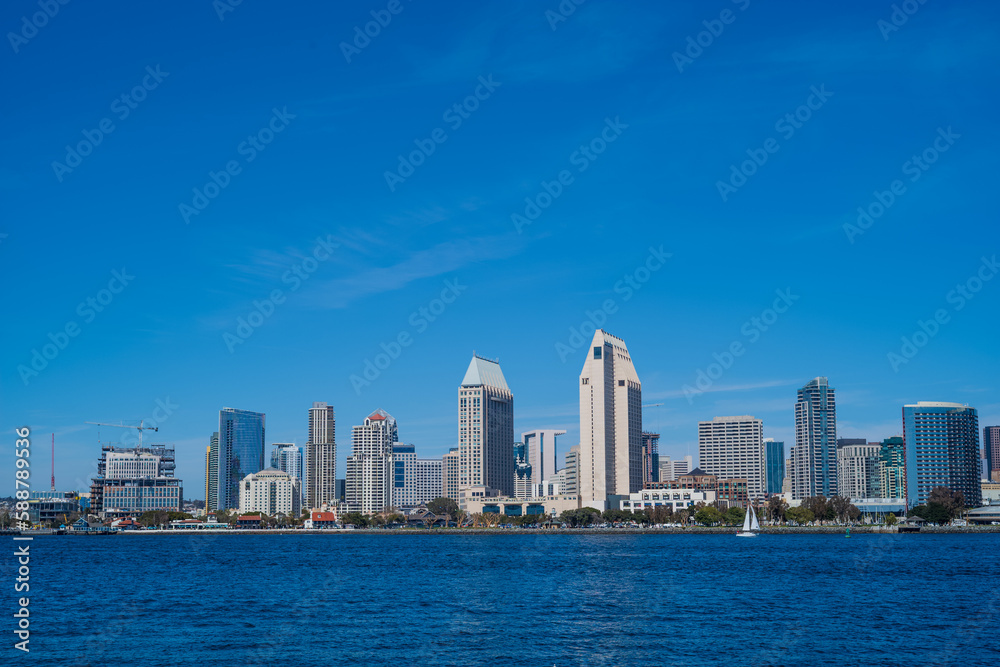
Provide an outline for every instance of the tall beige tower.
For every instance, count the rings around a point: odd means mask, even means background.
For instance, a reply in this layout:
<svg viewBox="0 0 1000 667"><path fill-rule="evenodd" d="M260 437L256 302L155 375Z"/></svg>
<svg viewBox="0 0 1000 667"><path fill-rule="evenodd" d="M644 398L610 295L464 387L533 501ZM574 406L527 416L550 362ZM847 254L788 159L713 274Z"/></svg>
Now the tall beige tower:
<svg viewBox="0 0 1000 667"><path fill-rule="evenodd" d="M587 357L580 375L580 449L578 467L578 482L580 505L587 506L604 507L608 496L628 494L642 489L641 431L642 427L641 386L628 350L624 341L598 329L587 352Z"/></svg>

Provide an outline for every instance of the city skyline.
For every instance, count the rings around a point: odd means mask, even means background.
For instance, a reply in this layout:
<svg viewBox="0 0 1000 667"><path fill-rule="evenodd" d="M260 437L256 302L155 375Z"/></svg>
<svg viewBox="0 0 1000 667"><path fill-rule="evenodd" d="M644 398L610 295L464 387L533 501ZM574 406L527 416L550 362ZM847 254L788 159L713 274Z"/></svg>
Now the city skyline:
<svg viewBox="0 0 1000 667"><path fill-rule="evenodd" d="M47 95L31 95L9 110L8 164L0 173L9 204L0 250L4 307L21 322L4 332L3 426L56 434L58 486L78 486L91 475L98 432L84 422L158 419L159 439L175 443L182 477L198 480L215 410L229 404L266 413L272 442L306 443L300 406L327 399L354 425L376 404L391 410L428 457L453 447L453 383L472 350L499 357L516 396L515 433L540 428L565 430L559 449L579 441L576 365L592 324L628 340L648 404L644 429L659 433L661 454L677 458L697 451L697 422L721 415L752 414L764 421L766 438L795 443L788 395L813 376L828 376L838 389L838 434L880 440L900 433L895 406L926 400L976 404L983 424L1000 424L999 361L993 353L1000 287L995 274L991 142L995 137L995 34L989 5L974 10L929 2L899 30L886 35L876 26L889 9L856 2L794 11L755 2L682 72L674 61L710 17L704 6L583 5L553 29L542 7L481 6L454 13L445 30L436 11L411 6L349 63L339 47L370 14L345 5L314 6L315 22L242 3L220 23L210 7L181 7L156 18L165 30L138 38L125 15L60 15L11 56L10 87L33 91L41 80L64 101L55 115ZM403 183L385 181L439 127L448 136ZM70 173L52 171L105 118L115 126ZM126 42L127 62L90 46L101 35ZM207 186L221 191L186 221L179 210ZM143 100L122 119L120 97L139 86ZM344 330L352 343L326 356L326 341ZM476 109L450 122L442 116L470 98ZM195 47L179 49L170 31L184 31ZM963 234L942 233L945 220L961 220ZM768 137L780 146L756 167ZM203 62L244 75L218 78ZM340 437L337 468L345 464L347 439ZM743 183L723 199L717 184ZM749 62L756 76L736 76Z"/></svg>

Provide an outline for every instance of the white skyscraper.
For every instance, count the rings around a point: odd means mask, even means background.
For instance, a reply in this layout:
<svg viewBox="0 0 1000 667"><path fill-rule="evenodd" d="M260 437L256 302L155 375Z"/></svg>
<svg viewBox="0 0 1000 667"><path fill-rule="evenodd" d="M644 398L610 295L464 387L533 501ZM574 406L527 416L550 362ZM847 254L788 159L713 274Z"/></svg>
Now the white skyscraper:
<svg viewBox="0 0 1000 667"><path fill-rule="evenodd" d="M580 375L580 448L578 485L581 505L603 505L609 495L625 495L642 489L641 430L642 419L641 404L641 385L624 341L598 329L587 352L587 358Z"/></svg>
<svg viewBox="0 0 1000 667"><path fill-rule="evenodd" d="M547 430L536 430L522 433L522 441L527 449L527 462L531 467L531 484L537 485L548 479L558 471L557 459L557 436L564 435L567 431L546 429Z"/></svg>
<svg viewBox="0 0 1000 667"><path fill-rule="evenodd" d="M795 445L790 451L791 469L786 471L791 479L792 497L797 500L813 496L822 495L828 498L838 494L837 484L836 415L835 390L830 386L827 377L817 377L798 390L798 399L795 405Z"/></svg>
<svg viewBox="0 0 1000 667"><path fill-rule="evenodd" d="M443 480L442 459L419 459L412 444L394 444L393 449L393 463L391 505L397 508L414 507L441 497Z"/></svg>
<svg viewBox="0 0 1000 667"><path fill-rule="evenodd" d="M308 440L305 447L304 491L307 507L318 508L325 503L334 504L337 498L336 489L336 478L337 456L335 438L335 418L334 407L324 402L315 402L309 410L308 431Z"/></svg>
<svg viewBox="0 0 1000 667"><path fill-rule="evenodd" d="M879 443L870 443L863 445L848 445L837 450L837 460L838 494L848 499L860 499L876 497L880 493L881 483L879 472L879 457L881 448Z"/></svg>
<svg viewBox="0 0 1000 667"><path fill-rule="evenodd" d="M513 397L498 362L474 355L458 390L459 436L459 489L474 486L484 486L499 491L502 496L512 496L514 492L513 419Z"/></svg>
<svg viewBox="0 0 1000 667"><path fill-rule="evenodd" d="M353 427L353 451L346 464L345 499L350 510L370 514L378 513L392 504L393 448L399 438L395 419L383 410L379 409L366 418L363 425Z"/></svg>
<svg viewBox="0 0 1000 667"><path fill-rule="evenodd" d="M699 421L699 468L709 474L717 475L721 479L747 479L747 494L752 498L762 497L765 492L765 451L762 420L749 416L737 416L733 417L716 417L711 421Z"/></svg>

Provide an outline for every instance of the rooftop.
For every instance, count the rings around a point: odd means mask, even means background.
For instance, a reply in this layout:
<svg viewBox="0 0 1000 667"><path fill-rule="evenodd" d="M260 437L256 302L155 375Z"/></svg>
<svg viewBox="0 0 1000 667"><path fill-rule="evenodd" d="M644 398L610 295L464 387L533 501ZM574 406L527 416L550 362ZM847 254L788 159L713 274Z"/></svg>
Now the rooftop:
<svg viewBox="0 0 1000 667"><path fill-rule="evenodd" d="M489 386L501 389L509 393L511 392L498 362L489 360L476 355L474 355L461 384L463 386Z"/></svg>

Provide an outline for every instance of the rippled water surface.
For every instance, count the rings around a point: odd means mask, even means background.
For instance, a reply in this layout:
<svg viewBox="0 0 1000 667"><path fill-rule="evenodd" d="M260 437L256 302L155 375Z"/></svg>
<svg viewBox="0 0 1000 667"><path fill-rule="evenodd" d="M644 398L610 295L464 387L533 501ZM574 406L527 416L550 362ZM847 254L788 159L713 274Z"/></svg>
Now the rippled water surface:
<svg viewBox="0 0 1000 667"><path fill-rule="evenodd" d="M31 655L17 664L86 665L539 665L988 665L1000 664L1000 535L834 535L766 536L748 540L726 535L333 535L249 535L38 537L31 544ZM7 557L4 570L8 582L16 576Z"/></svg>

